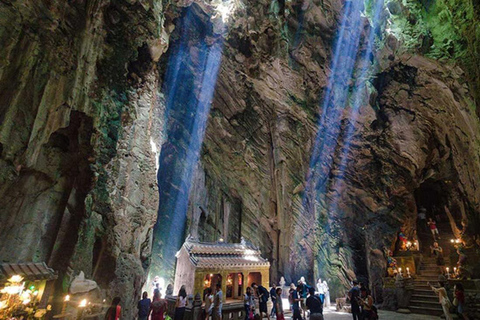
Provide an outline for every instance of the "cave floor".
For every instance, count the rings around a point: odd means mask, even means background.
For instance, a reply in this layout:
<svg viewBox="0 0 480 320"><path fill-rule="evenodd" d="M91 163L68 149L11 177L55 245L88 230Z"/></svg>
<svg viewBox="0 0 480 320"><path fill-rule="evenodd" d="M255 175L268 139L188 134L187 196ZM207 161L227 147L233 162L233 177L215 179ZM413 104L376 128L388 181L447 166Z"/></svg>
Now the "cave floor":
<svg viewBox="0 0 480 320"><path fill-rule="evenodd" d="M428 315L414 314L403 314L390 311L379 310L379 319L398 320L415 320L438 319L443 319L435 316ZM337 312L333 307L329 310L324 310L324 320L348 320L352 319L352 314L343 312ZM291 314L286 314L285 319L291 319Z"/></svg>
<svg viewBox="0 0 480 320"><path fill-rule="evenodd" d="M379 319L398 320L409 320L438 319L442 319L439 317L427 315L413 314L404 314L388 311L379 310ZM352 320L352 315L348 313L345 313L333 311L324 311L324 320Z"/></svg>

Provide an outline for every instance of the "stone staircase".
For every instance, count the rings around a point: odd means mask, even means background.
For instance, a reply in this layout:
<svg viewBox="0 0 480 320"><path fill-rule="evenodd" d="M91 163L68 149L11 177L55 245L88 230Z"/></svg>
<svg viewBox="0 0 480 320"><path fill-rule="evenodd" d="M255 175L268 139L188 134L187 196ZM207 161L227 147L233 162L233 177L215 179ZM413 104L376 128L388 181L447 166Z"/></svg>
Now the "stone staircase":
<svg viewBox="0 0 480 320"><path fill-rule="evenodd" d="M440 269L436 264L435 258L427 257L423 259L423 260L417 273L417 277L414 281L414 290L410 302L409 308L412 313L422 314L434 316L439 316L443 314L443 311L437 295L433 292L427 283L430 282L433 286L438 286L438 277L441 273Z"/></svg>

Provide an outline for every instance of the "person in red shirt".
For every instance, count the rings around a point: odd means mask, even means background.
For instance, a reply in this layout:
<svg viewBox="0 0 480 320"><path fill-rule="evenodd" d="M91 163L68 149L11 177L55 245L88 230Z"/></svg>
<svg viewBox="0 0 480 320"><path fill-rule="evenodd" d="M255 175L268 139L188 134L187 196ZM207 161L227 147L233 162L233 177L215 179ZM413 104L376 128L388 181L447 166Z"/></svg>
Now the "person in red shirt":
<svg viewBox="0 0 480 320"><path fill-rule="evenodd" d="M440 239L438 230L436 224L436 222L431 218L429 218L429 221L427 223L429 227L435 242L438 239Z"/></svg>
<svg viewBox="0 0 480 320"><path fill-rule="evenodd" d="M105 320L119 320L121 316L121 310L120 301L121 301L120 297L115 297L112 302L111 305L107 311L105 315Z"/></svg>

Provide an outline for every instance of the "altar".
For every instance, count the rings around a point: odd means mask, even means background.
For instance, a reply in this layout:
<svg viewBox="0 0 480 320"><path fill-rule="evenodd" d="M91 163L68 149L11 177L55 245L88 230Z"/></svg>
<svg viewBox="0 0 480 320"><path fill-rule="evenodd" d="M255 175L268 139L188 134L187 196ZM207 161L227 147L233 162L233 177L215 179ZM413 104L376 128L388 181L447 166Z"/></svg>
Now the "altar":
<svg viewBox="0 0 480 320"><path fill-rule="evenodd" d="M242 299L247 287L254 283L261 284L268 287L270 262L262 257L260 250L249 242L242 239L241 243L229 243L222 241L213 243L201 242L195 239L188 237L176 255L177 260L175 276L174 291L176 295L183 284L188 294L199 294L203 297L204 291L208 288L215 289L216 283L221 283L221 287L224 294L224 299Z"/></svg>

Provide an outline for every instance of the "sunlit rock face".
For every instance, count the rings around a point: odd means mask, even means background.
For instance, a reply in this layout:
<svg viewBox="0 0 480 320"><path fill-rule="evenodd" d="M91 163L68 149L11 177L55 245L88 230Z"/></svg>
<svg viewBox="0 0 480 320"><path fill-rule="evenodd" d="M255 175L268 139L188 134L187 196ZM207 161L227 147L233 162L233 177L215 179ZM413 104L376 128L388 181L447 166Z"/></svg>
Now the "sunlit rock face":
<svg viewBox="0 0 480 320"><path fill-rule="evenodd" d="M469 221L468 232L475 235L479 193L475 179L480 167L478 156L479 130L472 94L463 71L452 63L438 63L406 47L383 29L378 31L381 42L373 59L371 77L362 83L365 91L358 116L354 121L350 117L350 104L337 106L346 109L330 119L320 138L331 155L329 162L318 163L310 170L313 142L319 129L317 122L322 111L319 107L328 79L333 41L342 8L341 1L312 1L287 3L285 18L277 2L261 1L238 8L227 32L221 69L219 73L200 161L193 179L185 233L207 241L222 239L237 241L240 234L258 244L272 263L271 280L277 282L282 275L289 281L295 281L304 275L310 282L316 277L328 278L340 296L349 280L356 278L372 283L380 292L385 264L382 252L384 247L390 247L400 226L405 225L410 237L413 232L417 210L414 192L439 192L442 198L437 205L448 205L455 217L459 228L461 219ZM338 157L345 145L342 135L334 134L338 129L342 132L353 125L353 136L343 164ZM308 184L311 180L320 181L324 191L322 195ZM365 17L363 40L372 31ZM351 83L336 86L341 90L348 90ZM200 19L207 12L197 6ZM194 37L191 41L193 48L197 42ZM382 19L389 13L385 10Z"/></svg>
<svg viewBox="0 0 480 320"><path fill-rule="evenodd" d="M142 286L150 252L151 232L155 221L158 204L156 181L155 155L151 145L161 146L162 107L157 94L158 78L155 64L167 46L160 18L161 5L139 1L7 1L0 4L0 169L0 260L16 263L24 261L45 262L60 273L55 295L62 297L65 286L82 270L87 278L96 280L108 300L117 294L122 297L126 318L132 317L133 303Z"/></svg>

